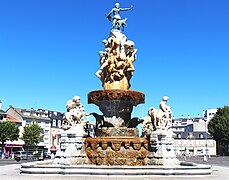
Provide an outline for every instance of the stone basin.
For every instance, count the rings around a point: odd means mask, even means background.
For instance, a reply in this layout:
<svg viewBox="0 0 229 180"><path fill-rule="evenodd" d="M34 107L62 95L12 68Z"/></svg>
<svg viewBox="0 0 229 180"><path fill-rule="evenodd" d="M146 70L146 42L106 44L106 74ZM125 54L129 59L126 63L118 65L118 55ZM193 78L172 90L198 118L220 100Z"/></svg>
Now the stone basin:
<svg viewBox="0 0 229 180"><path fill-rule="evenodd" d="M76 165L72 166L60 165L51 165L52 161L50 159L49 161L39 162L27 163L21 164L21 170L20 168L21 173L30 174L59 174L63 175L86 176L91 176L89 177L98 176L108 176L106 177L113 176L126 176L124 177L133 176L139 177L156 176L160 175L163 176L203 176L210 175L212 171L211 166L207 165L200 165L193 163L181 163L181 165L173 166L107 166L85 165Z"/></svg>
<svg viewBox="0 0 229 180"><path fill-rule="evenodd" d="M142 93L137 91L129 90L125 90L113 89L111 90L99 90L93 91L88 94L88 103L97 105L102 113L103 113L104 121L110 124L110 126L117 127L127 127L130 122L131 118L131 113L133 109L133 106L137 106L139 104L143 104L145 100L145 95Z"/></svg>

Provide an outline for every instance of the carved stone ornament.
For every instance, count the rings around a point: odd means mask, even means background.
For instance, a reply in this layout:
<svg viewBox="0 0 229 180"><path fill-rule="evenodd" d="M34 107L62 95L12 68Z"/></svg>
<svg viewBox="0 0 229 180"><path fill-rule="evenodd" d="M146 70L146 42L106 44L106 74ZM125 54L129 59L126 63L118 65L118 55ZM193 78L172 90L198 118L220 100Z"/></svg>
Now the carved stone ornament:
<svg viewBox="0 0 229 180"><path fill-rule="evenodd" d="M90 164L101 165L106 165L110 166L111 165L120 166L124 165L131 166L142 166L146 164L146 158L148 154L148 149L144 146L149 142L144 138L86 138L84 144L85 142L85 148L87 156L90 160Z"/></svg>
<svg viewBox="0 0 229 180"><path fill-rule="evenodd" d="M88 103L91 104L91 103L95 104L99 106L101 103L101 102L117 100L127 101L131 103L132 105L136 106L139 104L143 104L145 99L145 95L142 93L141 92L128 90L129 91L123 90L96 90L98 91L93 91L88 94Z"/></svg>

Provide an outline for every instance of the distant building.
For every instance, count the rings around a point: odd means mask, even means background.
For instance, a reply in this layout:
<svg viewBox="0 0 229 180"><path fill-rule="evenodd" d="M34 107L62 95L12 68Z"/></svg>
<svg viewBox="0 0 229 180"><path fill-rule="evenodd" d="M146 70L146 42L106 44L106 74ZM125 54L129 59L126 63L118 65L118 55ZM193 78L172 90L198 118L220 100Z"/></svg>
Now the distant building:
<svg viewBox="0 0 229 180"><path fill-rule="evenodd" d="M23 130L23 129L27 124L31 124L35 120L38 124L43 130L43 136L44 134L43 140L41 140L38 144L38 146L45 147L43 148L50 153L51 147L56 144L52 144L55 143L53 136L55 136L56 137L56 129L60 128L62 121L63 117L60 112L50 111L51 110L37 109L38 110L32 109L28 109L16 108L12 106L11 105L5 113L9 115L20 121L21 121L20 132L20 136L22 136ZM52 126L54 122L57 122L56 126ZM54 132L55 134L53 135L52 132ZM55 129L55 131L52 130Z"/></svg>
<svg viewBox="0 0 229 180"><path fill-rule="evenodd" d="M6 141L4 144L4 150L3 148L4 153L8 154L9 156L12 152L21 150L23 146L24 142L19 139L20 140L14 141ZM16 118L15 118L9 114L5 113L1 108L0 111L0 121L8 121L16 123L17 126L20 127L22 123L21 121ZM2 101L0 101L0 107L2 107Z"/></svg>
<svg viewBox="0 0 229 180"><path fill-rule="evenodd" d="M51 131L50 146L51 144L50 148L50 152L54 153L55 154L57 150L60 146L59 141L61 130L62 132L61 125L62 127L63 114L59 112L53 111L49 111L49 117L51 120Z"/></svg>
<svg viewBox="0 0 229 180"><path fill-rule="evenodd" d="M204 110L203 112L203 116L207 121L208 122L213 118L216 113L218 109L207 109L209 110Z"/></svg>
<svg viewBox="0 0 229 180"><path fill-rule="evenodd" d="M208 132L207 129L207 124L206 120L202 117L197 117L191 118L189 117L187 118L182 117L180 118L173 119L173 125L172 129L175 134L174 143L175 152L176 151L178 155L182 155L185 151L189 153L189 155L195 156L198 155L203 155L206 153L209 155L216 155L216 143Z"/></svg>

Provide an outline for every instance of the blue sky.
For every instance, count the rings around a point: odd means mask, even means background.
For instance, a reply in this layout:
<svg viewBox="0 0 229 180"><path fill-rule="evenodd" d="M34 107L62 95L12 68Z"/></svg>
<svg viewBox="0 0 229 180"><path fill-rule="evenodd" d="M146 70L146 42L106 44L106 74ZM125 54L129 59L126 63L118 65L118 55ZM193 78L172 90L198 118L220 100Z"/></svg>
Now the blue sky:
<svg viewBox="0 0 229 180"><path fill-rule="evenodd" d="M100 80L94 74L99 68L99 51L104 50L102 40L107 38L112 24L104 17L114 6L115 0L41 0L37 1L25 0L9 0L0 2L0 99L3 103L3 110L7 110L10 105L21 108L41 108L64 112L66 101L76 95L80 96L87 112L99 111L95 105L87 104L87 95L90 91L102 89ZM135 71L131 81L131 90L136 90L145 93L145 104L135 107L132 116L142 117L146 115L148 108L152 106L157 107L164 94L170 97L168 105L172 106L174 117L202 114L203 109L222 107L229 104L229 24L229 0L118 0L122 7L129 7L132 3L135 7L132 11L120 13L122 18L128 17L128 27L124 32L128 39L133 40L138 50L137 59L134 63Z"/></svg>

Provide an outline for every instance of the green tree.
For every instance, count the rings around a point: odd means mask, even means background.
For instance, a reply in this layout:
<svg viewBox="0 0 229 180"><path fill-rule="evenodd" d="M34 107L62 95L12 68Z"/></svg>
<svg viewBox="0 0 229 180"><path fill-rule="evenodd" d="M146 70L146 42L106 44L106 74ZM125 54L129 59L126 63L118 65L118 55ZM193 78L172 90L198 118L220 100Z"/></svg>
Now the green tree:
<svg viewBox="0 0 229 180"><path fill-rule="evenodd" d="M12 141L17 140L18 140L19 136L19 129L17 125L16 124L16 123L8 121L4 121L0 122L0 140L2 144L1 147L2 152L4 148L4 143L8 140Z"/></svg>
<svg viewBox="0 0 229 180"><path fill-rule="evenodd" d="M224 106L223 108L219 108L215 115L210 121L208 124L208 130L209 132L219 145L224 145L222 146L227 147L229 144L229 106Z"/></svg>
<svg viewBox="0 0 229 180"><path fill-rule="evenodd" d="M37 145L39 141L43 139L43 137L42 133L43 129L35 122L37 121L33 121L32 124L29 124L24 127L24 131L21 138L25 143L25 145L29 146L33 146Z"/></svg>

